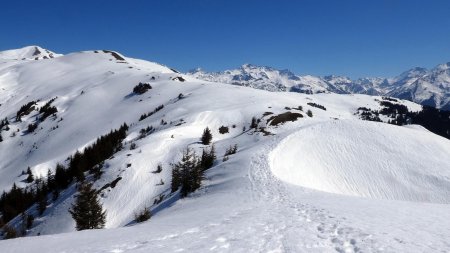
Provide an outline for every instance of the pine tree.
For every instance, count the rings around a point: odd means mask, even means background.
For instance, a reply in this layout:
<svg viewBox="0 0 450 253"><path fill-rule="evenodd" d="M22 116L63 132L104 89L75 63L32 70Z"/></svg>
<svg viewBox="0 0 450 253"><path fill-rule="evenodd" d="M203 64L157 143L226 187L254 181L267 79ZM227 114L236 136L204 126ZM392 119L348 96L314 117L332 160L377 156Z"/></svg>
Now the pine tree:
<svg viewBox="0 0 450 253"><path fill-rule="evenodd" d="M171 192L173 192L177 191L181 184L181 179L180 170L179 168L174 166L173 170L172 168L171 185Z"/></svg>
<svg viewBox="0 0 450 253"><path fill-rule="evenodd" d="M30 167L28 167L27 172L28 176L26 180L27 183L32 183L34 181L34 177L31 171Z"/></svg>
<svg viewBox="0 0 450 253"><path fill-rule="evenodd" d="M146 207L142 211L136 214L135 215L135 221L139 223L142 222L149 220L151 218L151 214L150 210Z"/></svg>
<svg viewBox="0 0 450 253"><path fill-rule="evenodd" d="M309 117L313 117L313 114L311 110L309 110L308 109L307 114Z"/></svg>
<svg viewBox="0 0 450 253"><path fill-rule="evenodd" d="M99 229L104 227L106 220L106 211L104 211L102 206L98 199L96 190L91 187L93 186L89 183L80 184L79 193L76 197L76 200L69 211L76 223L76 230L95 229Z"/></svg>
<svg viewBox="0 0 450 253"><path fill-rule="evenodd" d="M59 197L59 193L58 189L55 188L52 193L52 201L56 201Z"/></svg>
<svg viewBox="0 0 450 253"><path fill-rule="evenodd" d="M83 154L77 150L75 154L71 157L70 161L69 168L71 168L71 173L72 171L74 177L76 178L77 182L83 182L85 179L84 170L86 170L86 161L87 160L83 159Z"/></svg>
<svg viewBox="0 0 450 253"><path fill-rule="evenodd" d="M210 150L204 149L203 149L201 158L200 163L202 170L206 170L212 167L216 158L215 149L214 145L213 145Z"/></svg>
<svg viewBox="0 0 450 253"><path fill-rule="evenodd" d="M22 212L21 217L21 224L20 231L21 229L20 234L22 235L26 235L27 225L27 214L24 212Z"/></svg>
<svg viewBox="0 0 450 253"><path fill-rule="evenodd" d="M17 233L15 229L14 228L7 225L5 225L4 227L3 225L4 237L2 238L6 239L10 239L15 238L17 237Z"/></svg>
<svg viewBox="0 0 450 253"><path fill-rule="evenodd" d="M30 214L28 216L27 214L26 224L26 228L29 229L32 227L34 220L34 216Z"/></svg>
<svg viewBox="0 0 450 253"><path fill-rule="evenodd" d="M45 211L47 207L47 200L46 196L43 196L39 199L38 204L38 209L39 215L42 215Z"/></svg>
<svg viewBox="0 0 450 253"><path fill-rule="evenodd" d="M212 135L210 130L207 126L203 133L201 139L201 143L204 145L209 145L211 143L212 139Z"/></svg>
<svg viewBox="0 0 450 253"><path fill-rule="evenodd" d="M51 170L49 169L48 168L47 175L47 187L50 189L54 189L55 187L55 178Z"/></svg>
<svg viewBox="0 0 450 253"><path fill-rule="evenodd" d="M254 117L252 117L250 128L257 128L258 124L258 122L256 118Z"/></svg>
<svg viewBox="0 0 450 253"><path fill-rule="evenodd" d="M58 163L56 166L55 173L55 180L56 188L60 189L64 189L69 185L71 180L69 176L67 171L64 166Z"/></svg>
<svg viewBox="0 0 450 253"><path fill-rule="evenodd" d="M31 228L33 224L34 220L34 216L30 214L26 214L24 211L21 216L21 235L26 235L27 230Z"/></svg>
<svg viewBox="0 0 450 253"><path fill-rule="evenodd" d="M183 154L182 160L177 163L173 165L172 178L172 192L176 191L177 189L181 187L180 194L182 198L186 197L189 193L194 191L200 187L203 176L203 171L197 157L191 148L187 148Z"/></svg>

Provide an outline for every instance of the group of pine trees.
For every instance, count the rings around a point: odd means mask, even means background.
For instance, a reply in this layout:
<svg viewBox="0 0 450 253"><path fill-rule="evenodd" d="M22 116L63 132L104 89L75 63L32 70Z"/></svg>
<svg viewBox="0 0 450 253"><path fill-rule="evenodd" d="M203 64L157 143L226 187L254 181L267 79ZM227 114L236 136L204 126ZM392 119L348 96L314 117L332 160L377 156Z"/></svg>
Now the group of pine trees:
<svg viewBox="0 0 450 253"><path fill-rule="evenodd" d="M202 167L202 161L197 156L193 150L189 148L186 148L181 159L178 163L172 165L172 174L171 191L174 192L179 189L181 198L186 197L189 193L193 192L199 188L204 177L205 168Z"/></svg>
<svg viewBox="0 0 450 253"><path fill-rule="evenodd" d="M125 123L117 130L112 131L108 134L97 139L97 141L82 152L78 151L68 159L69 163L67 168L57 163L54 176L49 169L46 181L35 177L29 168L23 174L27 175L26 181L31 185L23 189L18 187L14 184L11 190L2 194L0 198L0 209L3 225L21 213L24 228L31 228L34 218L24 212L34 204L37 204L37 209L42 216L48 204L48 195L53 193L53 200L57 199L60 191L66 188L75 180L79 182L76 200L69 211L76 223L76 230L104 228L106 218L106 212L102 207L98 199L98 191L92 187L92 184L85 182L85 172L94 168L121 148L122 141L126 136L128 127ZM180 161L173 165L171 190L174 192L180 189L180 196L183 198L200 187L206 170L212 167L216 158L214 145L204 148L200 157L190 148L186 148ZM200 141L205 145L210 145L212 141L212 135L210 130L206 127ZM138 221L148 219L151 215L147 209L136 217ZM6 235L13 237L17 233L10 227L5 225L4 230ZM228 149L228 155L236 152L237 146Z"/></svg>
<svg viewBox="0 0 450 253"><path fill-rule="evenodd" d="M380 110L373 110L363 107L358 108L358 112L362 120L377 121L381 121L378 115L384 115L390 118L387 123L397 125L415 124L423 126L428 130L436 134L444 137L450 140L450 111L440 110L433 107L423 106L421 111L415 112L409 111L405 105L388 102L396 99L387 99L384 96L383 99L389 101L381 101L379 102L382 107Z"/></svg>
<svg viewBox="0 0 450 253"><path fill-rule="evenodd" d="M50 100L39 109L39 112L41 115L39 119L41 121L43 121L48 117L55 114L58 111L56 107L51 105L56 99L58 97L55 97Z"/></svg>
<svg viewBox="0 0 450 253"><path fill-rule="evenodd" d="M310 102L307 103L307 104L313 107L320 108L318 109L326 110L326 108L322 105L316 103Z"/></svg>
<svg viewBox="0 0 450 253"><path fill-rule="evenodd" d="M181 160L177 163L172 165L172 174L171 191L174 192L180 189L180 193L181 199L185 197L190 193L195 191L201 186L201 182L204 178L204 172L208 169L212 167L216 158L215 149L213 144L210 148L204 148L200 157L198 157L194 151L190 148L186 148L182 156ZM201 143L205 145L209 145L212 141L212 135L210 130L206 127L201 138Z"/></svg>
<svg viewBox="0 0 450 253"><path fill-rule="evenodd" d="M133 88L133 92L139 95L143 94L149 90L150 89L152 89L152 86L148 83L143 83L141 82Z"/></svg>
<svg viewBox="0 0 450 253"><path fill-rule="evenodd" d="M40 117L36 119L35 123L30 123L27 128L27 132L29 133L33 133L37 128L40 122L44 121L46 118L52 115L55 115L58 111L56 107L51 105L56 99L58 97L55 97L50 100L39 109ZM16 119L17 123L22 121L22 116L28 115L30 113L35 109L35 106L39 100L35 101L31 101L24 105L22 105L16 114ZM0 129L2 128L1 126Z"/></svg>
<svg viewBox="0 0 450 253"><path fill-rule="evenodd" d="M79 198L81 204L87 201L84 199L90 199L91 203L95 202L93 193L95 192L95 200L97 191L88 184L84 183L85 176L84 173L90 170L103 161L110 157L122 147L122 142L126 135L128 125L124 124L117 130L113 130L109 133L98 138L95 143L85 148L83 152L78 151L73 155L68 158L69 162L67 168L60 164L57 164L54 175L49 169L46 181L32 175L30 168L22 174L27 174L26 182L33 182L24 188L19 188L14 184L11 190L3 192L0 197L0 211L3 223L7 223L15 217L23 213L34 204L37 204L37 209L40 215L44 212L48 204L48 196L52 193L52 199L56 201L60 192L65 189L75 180L81 182ZM72 206L71 213L78 213L79 210L85 210L81 207ZM87 228L92 228L92 222L89 222ZM81 224L79 227L85 229L85 226ZM73 216L76 221L79 217ZM98 211L92 214L98 214ZM78 228L78 220L77 222L77 230Z"/></svg>
<svg viewBox="0 0 450 253"><path fill-rule="evenodd" d="M163 106L165 105L161 104L152 111L147 113L142 114L139 119L139 121L141 121L151 116L157 112L163 109L165 107Z"/></svg>
<svg viewBox="0 0 450 253"><path fill-rule="evenodd" d="M228 160L230 155L232 155L236 153L238 148L236 143L234 146L231 146L227 149L226 149L223 159L224 162Z"/></svg>
<svg viewBox="0 0 450 253"><path fill-rule="evenodd" d="M34 110L34 105L38 102L36 101L31 101L26 104L21 106L21 108L17 111L16 116L16 120L17 122L21 122L21 117L27 115L33 110Z"/></svg>
<svg viewBox="0 0 450 253"><path fill-rule="evenodd" d="M4 119L0 120L0 129L4 129L2 128L9 125L9 122L7 118L5 117Z"/></svg>

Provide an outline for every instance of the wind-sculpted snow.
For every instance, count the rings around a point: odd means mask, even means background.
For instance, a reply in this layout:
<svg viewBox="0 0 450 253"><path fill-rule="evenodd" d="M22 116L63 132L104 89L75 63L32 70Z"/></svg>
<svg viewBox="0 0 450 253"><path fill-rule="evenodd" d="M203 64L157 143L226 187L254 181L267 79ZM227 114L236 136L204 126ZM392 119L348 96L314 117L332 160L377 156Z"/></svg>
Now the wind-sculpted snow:
<svg viewBox="0 0 450 253"><path fill-rule="evenodd" d="M271 164L273 173L282 180L294 184L326 192L372 198L430 202L441 203L450 203L450 141L427 131L394 126L380 123L356 121L352 120L337 120L321 124L306 127L288 136L271 154Z"/></svg>

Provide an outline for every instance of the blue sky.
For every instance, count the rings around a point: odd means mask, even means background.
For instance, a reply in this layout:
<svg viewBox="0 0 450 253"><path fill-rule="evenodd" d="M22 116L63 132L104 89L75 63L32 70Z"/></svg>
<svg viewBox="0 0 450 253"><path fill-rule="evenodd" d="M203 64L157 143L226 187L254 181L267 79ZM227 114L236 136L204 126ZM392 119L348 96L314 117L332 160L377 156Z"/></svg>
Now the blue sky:
<svg viewBox="0 0 450 253"><path fill-rule="evenodd" d="M128 56L159 62L184 71L197 67L212 71L234 68L246 63L271 66L292 71L299 74L325 75L330 74L346 75L354 78L364 76L393 76L414 66L433 67L438 64L450 61L450 1L428 0L373 0L328 0L289 1L283 0L272 1L234 0L133 0L75 1L63 0L2 1L0 12L0 51L35 44L60 53L94 49L109 49L116 50Z"/></svg>

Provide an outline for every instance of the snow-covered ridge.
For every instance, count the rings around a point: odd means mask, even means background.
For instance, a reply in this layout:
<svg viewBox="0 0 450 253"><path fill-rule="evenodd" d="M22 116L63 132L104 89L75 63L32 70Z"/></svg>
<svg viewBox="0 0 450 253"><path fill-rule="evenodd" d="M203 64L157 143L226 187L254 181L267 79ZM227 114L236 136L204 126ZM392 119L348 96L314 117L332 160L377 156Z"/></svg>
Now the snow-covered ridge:
<svg viewBox="0 0 450 253"><path fill-rule="evenodd" d="M344 76L337 76L331 75L322 77L307 75L297 75L287 70L278 70L270 67L258 66L246 64L237 69L227 70L220 72L206 72L198 68L186 73L198 79L245 86L272 91L290 91L310 94L319 93L357 94L380 95L387 95L416 102L422 104L446 110L450 110L450 79L449 62L438 66L430 70L422 68L414 68L405 72L394 78L368 77L361 78L354 80Z"/></svg>

